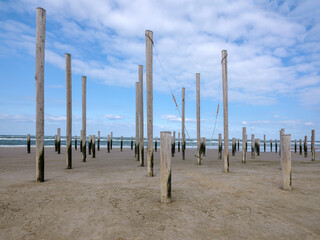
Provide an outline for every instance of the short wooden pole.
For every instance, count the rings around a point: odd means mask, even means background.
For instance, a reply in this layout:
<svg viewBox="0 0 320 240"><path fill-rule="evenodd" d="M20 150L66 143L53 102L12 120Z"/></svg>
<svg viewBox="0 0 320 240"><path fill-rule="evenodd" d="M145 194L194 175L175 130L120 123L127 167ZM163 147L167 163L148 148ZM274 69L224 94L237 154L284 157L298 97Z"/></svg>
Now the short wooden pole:
<svg viewBox="0 0 320 240"><path fill-rule="evenodd" d="M205 156L206 150L206 142L205 137L202 137L201 140L200 149L200 153L204 155L202 156Z"/></svg>
<svg viewBox="0 0 320 240"><path fill-rule="evenodd" d="M254 142L255 144L254 134L252 134L251 137L251 158L254 159L255 159L255 149Z"/></svg>
<svg viewBox="0 0 320 240"><path fill-rule="evenodd" d="M247 142L246 135L246 127L243 127L242 130L242 163L246 163L246 140Z"/></svg>
<svg viewBox="0 0 320 240"><path fill-rule="evenodd" d="M200 73L196 73L196 105L197 123L197 155L196 153L197 161L198 165L201 165L201 149L200 128Z"/></svg>
<svg viewBox="0 0 320 240"><path fill-rule="evenodd" d="M258 139L260 138L256 139L256 150L257 156L260 156L260 139Z"/></svg>
<svg viewBox="0 0 320 240"><path fill-rule="evenodd" d="M282 173L282 177L283 183L282 188L285 190L291 190L292 188L292 183L291 164L291 135L289 134L283 134L282 133L280 143L281 141L281 159Z"/></svg>
<svg viewBox="0 0 320 240"><path fill-rule="evenodd" d="M178 134L178 152L180 152L180 131Z"/></svg>
<svg viewBox="0 0 320 240"><path fill-rule="evenodd" d="M270 140L270 152L272 152L272 140Z"/></svg>
<svg viewBox="0 0 320 240"><path fill-rule="evenodd" d="M131 138L131 150L133 150L133 135Z"/></svg>
<svg viewBox="0 0 320 240"><path fill-rule="evenodd" d="M113 132L111 132L111 137L110 144L110 148L112 151L113 141Z"/></svg>
<svg viewBox="0 0 320 240"><path fill-rule="evenodd" d="M164 203L170 203L171 201L171 159L170 152L171 136L171 132L161 132L160 135L161 146L160 151L160 173L161 193L161 202Z"/></svg>
<svg viewBox="0 0 320 240"><path fill-rule="evenodd" d="M153 32L149 30L146 30L145 34L146 38L146 77L147 99L147 148L148 156L147 154L148 170L148 176L151 177L153 176L153 166L154 162L153 149Z"/></svg>
<svg viewBox="0 0 320 240"><path fill-rule="evenodd" d="M299 142L299 154L302 155L302 139L300 139Z"/></svg>
<svg viewBox="0 0 320 240"><path fill-rule="evenodd" d="M157 137L155 137L155 152L157 152Z"/></svg>
<svg viewBox="0 0 320 240"><path fill-rule="evenodd" d="M120 149L122 152L123 150L123 136L121 136Z"/></svg>
<svg viewBox="0 0 320 240"><path fill-rule="evenodd" d="M136 88L136 114L135 125L136 129L135 142L135 156L137 161L139 161L139 151L140 153L139 146L139 127L140 129L139 120L139 113L140 115L139 109L140 101L139 103L140 95L140 87L139 82L136 82L135 86Z"/></svg>
<svg viewBox="0 0 320 240"><path fill-rule="evenodd" d="M229 172L229 156L228 137L228 91L227 72L227 58L228 54L226 50L222 50L222 61L221 59L222 66L222 70L223 90L223 105L224 125L224 170L225 172Z"/></svg>
<svg viewBox="0 0 320 240"><path fill-rule="evenodd" d="M110 153L110 136L108 133L107 138L107 152Z"/></svg>
<svg viewBox="0 0 320 240"><path fill-rule="evenodd" d="M308 150L307 145L307 136L305 136L304 141L304 157L307 157L308 155L307 148Z"/></svg>
<svg viewBox="0 0 320 240"><path fill-rule="evenodd" d="M75 150L77 150L77 134L75 137Z"/></svg>
<svg viewBox="0 0 320 240"><path fill-rule="evenodd" d="M143 103L143 65L139 65L139 106L139 114L140 112L139 121L140 126L139 131L140 129L139 136L140 134L139 139L140 139L139 144L139 152L140 150L139 156L140 166L143 167L144 165L144 115L143 108L144 110Z"/></svg>
<svg viewBox="0 0 320 240"><path fill-rule="evenodd" d="M315 130L312 130L312 132L311 136L312 134L311 139L311 149L312 159L310 160L315 161Z"/></svg>
<svg viewBox="0 0 320 240"><path fill-rule="evenodd" d="M174 140L175 142L174 136L172 136L171 145L171 157L174 157Z"/></svg>
<svg viewBox="0 0 320 240"><path fill-rule="evenodd" d="M30 134L27 134L27 153L30 153L31 151L31 147Z"/></svg>
<svg viewBox="0 0 320 240"><path fill-rule="evenodd" d="M45 54L45 42L46 20L46 11L41 8L36 8L36 41L35 64L35 74L36 96L36 182L44 182L44 76Z"/></svg>
<svg viewBox="0 0 320 240"><path fill-rule="evenodd" d="M232 156L235 156L236 148L236 139L234 138L232 138Z"/></svg>
<svg viewBox="0 0 320 240"><path fill-rule="evenodd" d="M219 159L222 159L222 135L223 134L219 133L219 148L218 155Z"/></svg>
<svg viewBox="0 0 320 240"><path fill-rule="evenodd" d="M240 151L240 141L238 137L237 141L238 145L238 151Z"/></svg>
<svg viewBox="0 0 320 240"><path fill-rule="evenodd" d="M82 135L81 139L82 143L82 161L85 162L86 162L86 76L82 76Z"/></svg>
<svg viewBox="0 0 320 240"><path fill-rule="evenodd" d="M57 153L60 154L61 152L61 130L59 127L57 130Z"/></svg>
<svg viewBox="0 0 320 240"><path fill-rule="evenodd" d="M246 152L248 152L248 141L247 140L248 138L246 134L246 144L245 142L246 146L245 150L246 148Z"/></svg>
<svg viewBox="0 0 320 240"><path fill-rule="evenodd" d="M181 129L182 135L182 159L185 160L186 141L185 138L185 89L183 86L182 91L182 131Z"/></svg>
<svg viewBox="0 0 320 240"><path fill-rule="evenodd" d="M175 145L176 140L175 136L177 135L175 133L177 132L173 131L173 139L174 137L173 146L173 150L175 155L175 149L176 143Z"/></svg>
<svg viewBox="0 0 320 240"><path fill-rule="evenodd" d="M92 136L90 134L88 137L88 154L91 155L92 139L91 140Z"/></svg>
<svg viewBox="0 0 320 240"><path fill-rule="evenodd" d="M277 153L277 139L275 139L275 153Z"/></svg>
<svg viewBox="0 0 320 240"><path fill-rule="evenodd" d="M264 152L266 152L266 135L264 135Z"/></svg>
<svg viewBox="0 0 320 240"><path fill-rule="evenodd" d="M295 153L297 153L297 140L295 138L294 149Z"/></svg>
<svg viewBox="0 0 320 240"><path fill-rule="evenodd" d="M82 154L82 130L80 130L80 151Z"/></svg>
<svg viewBox="0 0 320 240"><path fill-rule="evenodd" d="M92 138L92 147L91 145L92 151L92 158L95 158L95 135L93 135Z"/></svg>
<svg viewBox="0 0 320 240"><path fill-rule="evenodd" d="M55 135L55 152L59 151L58 150L57 137L57 135Z"/></svg>
<svg viewBox="0 0 320 240"><path fill-rule="evenodd" d="M97 150L100 151L100 131L98 131L98 139L97 146Z"/></svg>
<svg viewBox="0 0 320 240"><path fill-rule="evenodd" d="M71 55L67 53L65 55L66 76L66 117L67 115L66 124L66 168L68 169L72 169L72 84L71 63Z"/></svg>

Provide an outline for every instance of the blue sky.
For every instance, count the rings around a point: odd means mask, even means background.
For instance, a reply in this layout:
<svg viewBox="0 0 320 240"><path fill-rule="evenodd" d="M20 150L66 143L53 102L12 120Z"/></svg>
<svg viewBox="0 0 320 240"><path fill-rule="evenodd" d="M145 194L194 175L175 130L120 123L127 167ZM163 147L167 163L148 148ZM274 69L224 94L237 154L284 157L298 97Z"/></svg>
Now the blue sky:
<svg viewBox="0 0 320 240"><path fill-rule="evenodd" d="M181 109L181 88L186 87L186 126L191 138L196 136L195 74L199 72L201 81L201 135L208 138L212 135L218 102L220 106L215 135L223 131L221 51L226 48L228 54L229 120L229 137L241 137L242 126L246 126L248 135L253 133L258 137L279 138L279 131L282 127L295 138L310 137L311 129L316 129L316 138L319 139L320 114L320 2L315 0L269 1L265 0L249 1L210 0L206 1L152 1L62 0L0 0L0 64L1 68L0 109L0 134L35 134L35 83L34 79L36 7L43 7L47 12L45 67L45 135L54 135L58 126L65 134L66 116L65 62L64 53L71 53L72 60L73 135L79 135L81 127L81 75L87 76L87 134L93 134L100 130L103 136L113 131L115 136L133 136L135 132L135 83L138 79L138 64L145 65L145 30L152 30L158 55L173 92ZM157 58L154 53L154 136L165 130L180 131L181 127L179 116Z"/></svg>

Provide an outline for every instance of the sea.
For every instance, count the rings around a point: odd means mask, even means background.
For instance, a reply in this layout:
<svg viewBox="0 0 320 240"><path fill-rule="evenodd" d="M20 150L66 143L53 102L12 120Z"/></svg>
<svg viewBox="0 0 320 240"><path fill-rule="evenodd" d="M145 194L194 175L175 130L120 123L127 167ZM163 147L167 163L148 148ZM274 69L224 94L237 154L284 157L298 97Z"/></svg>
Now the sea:
<svg viewBox="0 0 320 240"><path fill-rule="evenodd" d="M0 147L26 147L27 141L27 135L0 135ZM218 143L219 143L218 139L206 139L206 148L211 149L218 149ZM44 142L46 147L54 147L55 141L55 136L45 136ZM186 148L197 148L197 140L194 138L186 138ZM131 137L123 137L123 148L131 148ZM120 145L121 137L113 137L113 147L117 148L118 146L120 149ZM100 137L100 147L102 148L107 147L107 137ZM66 146L66 137L61 135L61 146ZM315 141L315 150L320 152L320 141ZM31 146L35 146L36 142L35 136L30 136L31 142ZM266 151L269 152L270 150L270 140L266 140ZM262 153L264 146L263 140L260 140L260 150ZM248 151L251 151L251 140L248 139ZM229 149L233 148L232 147L232 139L229 140ZM307 141L308 149L312 148L311 147L311 141ZM147 140L145 137L144 142L144 147L147 148ZM275 143L273 140L272 146L272 150L275 151ZM76 138L72 137L72 145L74 146ZM242 142L240 138L239 140L240 144L239 148L242 150ZM79 135L77 138L77 145L79 146L80 142ZM160 147L160 137L157 141L157 146ZM294 140L291 140L291 147L294 148ZM297 139L297 151L299 151L299 142ZM176 138L176 147L178 147L178 141ZM278 152L279 150L279 139L278 141ZM96 138L96 144L97 142L97 136ZM135 141L134 137L132 141Z"/></svg>

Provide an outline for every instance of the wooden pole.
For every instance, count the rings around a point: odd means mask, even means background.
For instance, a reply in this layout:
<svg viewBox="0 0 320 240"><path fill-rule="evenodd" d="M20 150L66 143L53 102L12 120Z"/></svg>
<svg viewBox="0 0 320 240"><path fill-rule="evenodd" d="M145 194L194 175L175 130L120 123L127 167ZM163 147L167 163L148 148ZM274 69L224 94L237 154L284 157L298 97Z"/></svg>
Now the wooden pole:
<svg viewBox="0 0 320 240"><path fill-rule="evenodd" d="M136 127L135 146L135 156L137 161L139 161L139 129L140 125L139 127L139 109L140 101L139 103L140 93L140 87L139 82L136 82L136 86L135 84L136 90L136 121L135 119Z"/></svg>
<svg viewBox="0 0 320 240"><path fill-rule="evenodd" d="M266 135L264 135L264 152L266 152Z"/></svg>
<svg viewBox="0 0 320 240"><path fill-rule="evenodd" d="M57 139L57 135L55 135L55 152L59 151L58 150Z"/></svg>
<svg viewBox="0 0 320 240"><path fill-rule="evenodd" d="M201 142L201 152L203 155L204 157L206 153L206 138L204 137L202 137Z"/></svg>
<svg viewBox="0 0 320 240"><path fill-rule="evenodd" d="M145 34L146 38L146 77L147 99L147 131L148 141L147 148L148 156L147 154L148 168L148 176L151 177L153 176L153 157L154 159L153 152L153 32L149 30L146 30Z"/></svg>
<svg viewBox="0 0 320 240"><path fill-rule="evenodd" d="M140 151L139 156L140 166L143 167L144 165L144 115L143 108L144 110L143 103L143 65L139 65L139 106L139 112L140 114L139 119L140 129L139 127L140 132L139 135L140 133L139 139L140 137L139 148Z"/></svg>
<svg viewBox="0 0 320 240"><path fill-rule="evenodd" d="M297 140L295 138L294 150L295 148L295 154L297 151Z"/></svg>
<svg viewBox="0 0 320 240"><path fill-rule="evenodd" d="M270 140L270 152L272 152L272 140Z"/></svg>
<svg viewBox="0 0 320 240"><path fill-rule="evenodd" d="M95 158L95 135L93 135L92 138L92 147L91 145L92 151L92 158Z"/></svg>
<svg viewBox="0 0 320 240"><path fill-rule="evenodd" d="M173 151L175 155L175 140L176 142L175 133L177 132L173 131L173 141L174 139L173 144Z"/></svg>
<svg viewBox="0 0 320 240"><path fill-rule="evenodd" d="M311 139L311 149L312 159L310 160L315 161L315 130L312 130L312 132L311 136L312 134Z"/></svg>
<svg viewBox="0 0 320 240"><path fill-rule="evenodd" d="M171 139L171 157L174 157L174 143L175 139L174 138L174 134Z"/></svg>
<svg viewBox="0 0 320 240"><path fill-rule="evenodd" d="M178 134L178 152L180 152L180 131Z"/></svg>
<svg viewBox="0 0 320 240"><path fill-rule="evenodd" d="M75 137L75 150L77 150L77 134Z"/></svg>
<svg viewBox="0 0 320 240"><path fill-rule="evenodd" d="M302 155L302 139L300 139L299 142L299 154Z"/></svg>
<svg viewBox="0 0 320 240"><path fill-rule="evenodd" d="M285 190L291 190L292 188L291 160L291 135L289 134L282 134L281 137L280 141L281 143L281 156L282 176L283 184L282 188Z"/></svg>
<svg viewBox="0 0 320 240"><path fill-rule="evenodd" d="M238 151L240 151L240 141L238 137L237 141L238 145Z"/></svg>
<svg viewBox="0 0 320 240"><path fill-rule="evenodd" d="M275 153L277 153L277 139L275 139Z"/></svg>
<svg viewBox="0 0 320 240"><path fill-rule="evenodd" d="M110 144L110 148L112 151L113 139L113 132L111 132L111 139Z"/></svg>
<svg viewBox="0 0 320 240"><path fill-rule="evenodd" d="M222 70L223 90L223 101L224 129L224 170L225 172L229 172L229 159L228 136L228 92L227 73L227 55L228 55L226 50L222 50L222 61L221 59L222 66Z"/></svg>
<svg viewBox="0 0 320 240"><path fill-rule="evenodd" d="M123 150L123 136L121 136L120 149L122 152Z"/></svg>
<svg viewBox="0 0 320 240"><path fill-rule="evenodd" d="M100 131L98 131L98 139L97 146L97 150L100 151Z"/></svg>
<svg viewBox="0 0 320 240"><path fill-rule="evenodd" d="M131 138L131 150L133 150L133 135Z"/></svg>
<svg viewBox="0 0 320 240"><path fill-rule="evenodd" d="M200 73L196 73L196 105L197 123L197 161L198 165L201 165L201 150L200 146L201 142L200 135Z"/></svg>
<svg viewBox="0 0 320 240"><path fill-rule="evenodd" d="M31 147L30 134L27 134L27 153L30 153L31 151Z"/></svg>
<svg viewBox="0 0 320 240"><path fill-rule="evenodd" d="M254 145L255 141L254 138L254 134L252 134L251 137L251 158L254 159L255 159L255 150Z"/></svg>
<svg viewBox="0 0 320 240"><path fill-rule="evenodd" d="M223 134L219 133L219 149L218 153L219 159L222 159L222 135Z"/></svg>
<svg viewBox="0 0 320 240"><path fill-rule="evenodd" d="M71 62L71 55L67 53L65 54L66 74L66 113L67 117L66 124L66 163L67 169L72 169L72 83Z"/></svg>
<svg viewBox="0 0 320 240"><path fill-rule="evenodd" d="M57 130L57 151L59 155L61 152L61 130L59 127Z"/></svg>
<svg viewBox="0 0 320 240"><path fill-rule="evenodd" d="M160 151L160 172L161 192L161 202L164 203L170 203L171 201L171 161L170 150L171 132L161 132L160 135L161 146Z"/></svg>
<svg viewBox="0 0 320 240"><path fill-rule="evenodd" d="M46 11L41 8L36 8L36 41L35 64L35 75L36 97L36 182L44 182L44 75L45 53L45 42L46 20Z"/></svg>
<svg viewBox="0 0 320 240"><path fill-rule="evenodd" d="M235 156L236 147L236 143L235 138L232 138L232 156Z"/></svg>
<svg viewBox="0 0 320 240"><path fill-rule="evenodd" d="M86 76L82 76L82 140L81 138L82 144L82 161L85 162L86 162Z"/></svg>
<svg viewBox="0 0 320 240"><path fill-rule="evenodd" d="M307 148L308 150L307 145L307 136L305 136L304 141L304 157L307 157L308 155Z"/></svg>
<svg viewBox="0 0 320 240"><path fill-rule="evenodd" d="M107 138L107 150L109 154L110 152L110 136L108 133Z"/></svg>
<svg viewBox="0 0 320 240"><path fill-rule="evenodd" d="M91 155L92 143L92 137L90 134L88 137L88 154Z"/></svg>
<svg viewBox="0 0 320 240"><path fill-rule="evenodd" d="M182 134L182 159L185 160L186 141L185 138L185 89L183 86L182 91L182 132L181 130Z"/></svg>
<svg viewBox="0 0 320 240"><path fill-rule="evenodd" d="M246 163L246 127L243 127L242 130L242 163Z"/></svg>
<svg viewBox="0 0 320 240"><path fill-rule="evenodd" d="M256 139L256 148L257 156L260 156L260 139L258 139L260 138Z"/></svg>
<svg viewBox="0 0 320 240"><path fill-rule="evenodd" d="M155 152L157 152L157 137L155 137Z"/></svg>

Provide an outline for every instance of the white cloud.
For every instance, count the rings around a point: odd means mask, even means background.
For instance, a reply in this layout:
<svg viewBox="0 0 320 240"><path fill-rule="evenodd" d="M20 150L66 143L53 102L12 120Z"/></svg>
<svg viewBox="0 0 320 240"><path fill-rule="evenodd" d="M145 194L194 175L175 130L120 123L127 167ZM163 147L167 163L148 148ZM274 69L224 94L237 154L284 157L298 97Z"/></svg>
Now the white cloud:
<svg viewBox="0 0 320 240"><path fill-rule="evenodd" d="M181 118L175 115L172 115L168 114L166 115L162 115L161 118L172 122L180 122L182 121ZM185 122L196 122L196 120L194 119L185 118ZM206 119L202 119L202 121L204 120Z"/></svg>
<svg viewBox="0 0 320 240"><path fill-rule="evenodd" d="M103 115L103 117L108 119L111 120L119 120L124 118L124 117L120 115L116 115L108 114L107 115Z"/></svg>
<svg viewBox="0 0 320 240"><path fill-rule="evenodd" d="M244 125L247 125L248 124L247 121L242 121L243 126Z"/></svg>
<svg viewBox="0 0 320 240"><path fill-rule="evenodd" d="M316 125L312 122L305 122L305 125L308 126L313 126Z"/></svg>
<svg viewBox="0 0 320 240"><path fill-rule="evenodd" d="M48 85L47 88L54 88L52 89L59 88L64 88L63 85Z"/></svg>
<svg viewBox="0 0 320 240"><path fill-rule="evenodd" d="M45 120L48 120L51 121L49 120L54 121L66 121L66 117L64 116L56 116L46 115L45 118Z"/></svg>

